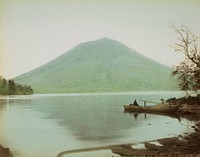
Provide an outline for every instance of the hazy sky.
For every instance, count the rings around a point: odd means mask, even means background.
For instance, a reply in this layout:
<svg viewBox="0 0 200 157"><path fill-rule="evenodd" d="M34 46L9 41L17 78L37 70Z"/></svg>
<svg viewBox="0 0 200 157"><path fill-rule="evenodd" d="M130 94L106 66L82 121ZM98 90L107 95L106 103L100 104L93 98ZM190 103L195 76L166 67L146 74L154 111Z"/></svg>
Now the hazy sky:
<svg viewBox="0 0 200 157"><path fill-rule="evenodd" d="M175 40L175 37L169 27L169 22L173 23L177 26L184 25L188 27L195 33L200 35L200 0L181 0L177 1L173 0L116 0L78 0L61 0L0 0L0 74L7 78L11 78L35 68L53 59L82 42L94 40L105 37L117 40L143 54L166 65L171 66L176 64L181 60L181 56L174 52L172 46Z"/></svg>

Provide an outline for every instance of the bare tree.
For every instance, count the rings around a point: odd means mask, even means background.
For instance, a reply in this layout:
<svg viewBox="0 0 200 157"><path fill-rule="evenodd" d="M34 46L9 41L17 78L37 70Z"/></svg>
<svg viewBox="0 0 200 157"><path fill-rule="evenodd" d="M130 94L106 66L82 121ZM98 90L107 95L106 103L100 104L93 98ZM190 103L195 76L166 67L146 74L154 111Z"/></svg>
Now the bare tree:
<svg viewBox="0 0 200 157"><path fill-rule="evenodd" d="M172 74L178 76L178 78L180 81L179 85L180 89L185 91L189 90L198 91L200 88L200 52L199 41L199 37L193 34L187 27L183 26L182 26L179 28L178 28L173 25L171 25L171 27L174 31L177 37L177 41L174 46L175 51L178 52L183 53L185 58L184 59L180 64L174 67L173 72Z"/></svg>

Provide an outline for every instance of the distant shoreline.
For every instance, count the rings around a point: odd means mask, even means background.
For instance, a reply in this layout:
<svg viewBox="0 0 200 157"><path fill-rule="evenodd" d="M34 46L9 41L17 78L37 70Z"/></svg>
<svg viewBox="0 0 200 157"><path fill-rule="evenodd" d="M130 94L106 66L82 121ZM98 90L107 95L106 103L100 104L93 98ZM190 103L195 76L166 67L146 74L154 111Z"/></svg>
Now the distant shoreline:
<svg viewBox="0 0 200 157"><path fill-rule="evenodd" d="M121 91L123 92L88 92L72 93L36 93L29 95L0 95L1 96L61 96L59 95L66 96L77 96L81 95L79 96L90 95L124 95L139 94L137 95L142 94L146 94L150 93L152 94L167 93L179 93L184 94L184 92L182 91L131 91L125 92Z"/></svg>
<svg viewBox="0 0 200 157"><path fill-rule="evenodd" d="M0 93L0 97L3 96L36 96L45 95L49 96L48 95L52 96L61 95L123 95L138 94L146 94L150 93L152 94L167 93L177 93L179 92L183 94L185 93L184 91L174 90L164 90L156 91L152 90L154 91L126 91L110 92L81 92L75 93L77 92L57 93L35 93L27 95L1 95Z"/></svg>

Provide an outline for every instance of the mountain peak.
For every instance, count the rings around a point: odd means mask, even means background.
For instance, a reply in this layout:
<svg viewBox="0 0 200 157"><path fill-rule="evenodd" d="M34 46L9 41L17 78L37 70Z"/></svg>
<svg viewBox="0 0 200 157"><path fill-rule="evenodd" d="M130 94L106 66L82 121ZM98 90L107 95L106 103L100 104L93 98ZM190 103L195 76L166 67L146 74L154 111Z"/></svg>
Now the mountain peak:
<svg viewBox="0 0 200 157"><path fill-rule="evenodd" d="M131 91L162 90L171 90L176 89L176 80L171 79L171 69L160 64L150 59L131 49L117 40L113 40L105 37L93 41L89 41L78 45L72 49L48 63L36 69L15 78L14 80L18 83L30 84L36 93L66 93L70 92L74 93L85 92L110 92Z"/></svg>
<svg viewBox="0 0 200 157"><path fill-rule="evenodd" d="M112 39L105 37L98 39L93 42L100 42L98 41L103 42L115 42L117 41Z"/></svg>
<svg viewBox="0 0 200 157"><path fill-rule="evenodd" d="M81 43L75 47L76 49L76 47L80 48L80 46L82 46L86 47L84 46L88 47L89 45L89 47L97 45L101 45L103 47L107 47L108 45L112 46L114 43L115 45L118 44L124 45L123 44L116 40L111 39L106 37L104 37L94 40L89 41Z"/></svg>

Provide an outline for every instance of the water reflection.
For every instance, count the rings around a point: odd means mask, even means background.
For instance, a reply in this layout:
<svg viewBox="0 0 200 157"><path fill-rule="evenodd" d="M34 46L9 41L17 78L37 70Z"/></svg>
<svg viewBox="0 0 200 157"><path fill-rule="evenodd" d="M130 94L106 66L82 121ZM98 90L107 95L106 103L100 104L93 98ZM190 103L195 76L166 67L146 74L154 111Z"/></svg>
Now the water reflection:
<svg viewBox="0 0 200 157"><path fill-rule="evenodd" d="M9 99L9 103L8 101L9 105L19 105L30 104L32 100L33 99Z"/></svg>
<svg viewBox="0 0 200 157"><path fill-rule="evenodd" d="M8 100L4 99L0 99L0 108L4 108L7 103L8 105Z"/></svg>
<svg viewBox="0 0 200 157"><path fill-rule="evenodd" d="M134 117L137 122L137 118L138 114L136 113L134 113Z"/></svg>
<svg viewBox="0 0 200 157"><path fill-rule="evenodd" d="M128 114L133 115L135 120L137 121L137 118L139 114L141 116L142 115L146 121L147 118L147 115L158 115L165 116L178 119L179 122L181 122L181 115L174 113L152 113L154 114L148 113L144 113L130 112L125 111L124 113ZM188 118L186 116L183 118ZM190 120L192 119L187 119Z"/></svg>
<svg viewBox="0 0 200 157"><path fill-rule="evenodd" d="M173 121L173 124L177 129L179 126L178 122L181 120L179 116L175 115L165 115L138 114L134 113L127 114L123 114L123 106L119 106L118 104L123 104L124 96L121 100L118 96L110 96L103 95L97 96L63 97L47 97L39 97L33 100L32 104L36 104L32 108L40 112L45 113L47 119L54 119L58 120L60 125L69 129L70 129L77 138L82 141L102 142L125 141L131 136L137 133L140 128L146 129L149 123L158 125L160 131L162 135L169 129L165 129L165 124L169 121ZM130 114L133 116L135 121L131 118L130 119ZM140 138L133 137L138 140ZM140 130L141 134L144 131ZM178 128L176 132L179 130Z"/></svg>
<svg viewBox="0 0 200 157"><path fill-rule="evenodd" d="M30 96L0 96L0 105L6 105L4 104L9 105L19 105L30 104L33 98Z"/></svg>
<svg viewBox="0 0 200 157"><path fill-rule="evenodd" d="M141 119L146 120L147 118L147 114L143 113L139 113L129 112L123 112L133 116L136 123L138 119L138 115L140 117L140 121ZM143 117L145 118L142 118Z"/></svg>
<svg viewBox="0 0 200 157"><path fill-rule="evenodd" d="M111 152L111 150L100 150L102 151L97 151L85 152L70 154L65 154L64 157L122 157L118 155Z"/></svg>
<svg viewBox="0 0 200 157"><path fill-rule="evenodd" d="M0 104L1 120L0 124L2 140L3 136L9 142L5 145L11 146L11 148L16 149L27 157L34 156L47 156L49 157L54 156L59 152L65 150L90 147L95 146L103 146L107 145L129 143L150 140L163 137L167 137L171 133L179 134L179 133L187 131L187 127L179 123L179 119L160 115L123 113L123 104L129 103L132 99L133 95L100 95L96 96L92 95L72 96L42 96L42 95L22 100L22 97L17 97L10 99L0 100ZM151 101L157 97L149 94L145 97L151 97ZM137 99L145 95L136 95ZM32 155L34 151L36 154Z"/></svg>

